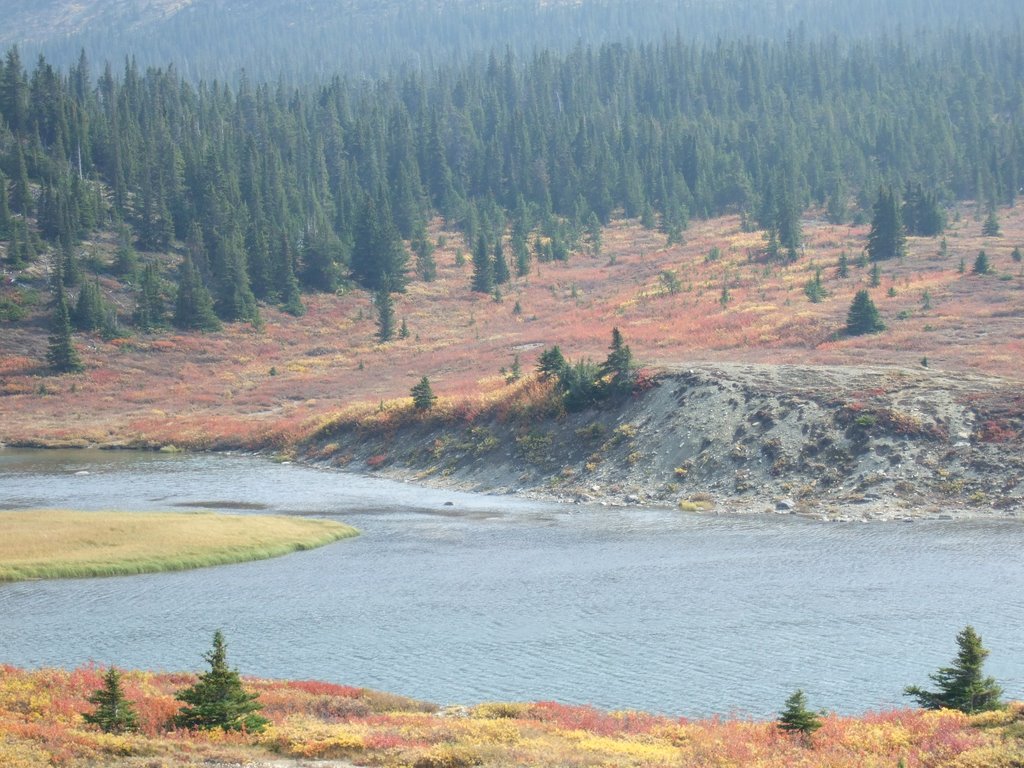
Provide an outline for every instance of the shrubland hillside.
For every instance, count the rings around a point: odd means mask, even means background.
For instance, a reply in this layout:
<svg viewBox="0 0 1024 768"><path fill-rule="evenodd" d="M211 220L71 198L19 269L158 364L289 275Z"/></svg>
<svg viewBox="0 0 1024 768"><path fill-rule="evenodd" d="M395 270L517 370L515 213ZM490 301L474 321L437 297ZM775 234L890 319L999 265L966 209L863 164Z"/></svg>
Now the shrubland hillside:
<svg viewBox="0 0 1024 768"><path fill-rule="evenodd" d="M763 509L783 500L785 508L832 516L949 514L958 510L1015 510L1021 497L1019 455L1024 404L1019 374L1024 306L1024 277L1011 252L1024 238L1024 216L1019 208L999 210L1001 236L984 237L973 207L956 208L946 238L910 238L905 258L882 263L878 287L870 288L872 267L860 262L868 228L804 219L805 245L796 263L765 262L762 233L743 231L736 216L692 223L681 243L666 247L664 236L625 219L602 232L600 252L576 253L567 261L546 263L509 285L499 300L469 291L472 265L455 266L459 235L438 232L438 280L412 283L395 305L410 334L382 345L367 293L313 296L303 319L270 310L263 329L235 323L216 333L139 335L108 342L96 334L77 336L86 371L54 378L44 371L48 312L41 301L21 324L5 327L0 389L4 443L15 445L75 445L294 450L330 462L492 490L527 490L563 497ZM540 351L557 344L569 358L604 358L612 327L618 327L655 387L619 405L565 418L533 371ZM852 296L868 288L887 327L879 334L847 336L843 331ZM409 389L425 375L441 400L426 418L412 411ZM3 290L41 293L45 264L39 265L35 283ZM990 258L992 274L971 273L980 249ZM113 279L102 282L114 301L129 302ZM813 302L806 289L818 275L822 291ZM112 245L99 239L94 248L108 259ZM838 261L846 253L848 277L837 277ZM522 378L511 382L517 359Z"/></svg>
<svg viewBox="0 0 1024 768"><path fill-rule="evenodd" d="M131 445L203 448L255 448L287 443L310 432L323 417L357 401L373 404L407 396L413 384L426 374L439 396L499 398L507 385L501 369L510 369L517 355L523 372L530 372L543 348L558 345L568 357L603 358L614 326L620 328L638 361L650 369L707 361L833 365L893 365L930 371L975 372L1017 379L1024 333L1024 277L1010 253L1024 238L1024 215L1019 207L1001 211L1002 237L983 238L971 208L964 207L946 235L947 256L940 256L940 238L911 238L906 258L881 264L880 286L870 289L871 266L857 266L868 229L807 219L803 255L793 264L764 263L759 257L763 234L742 231L737 216L692 223L682 244L666 247L664 236L623 220L603 233L600 255L578 253L565 262L541 263L530 276L514 280L499 300L470 291L472 265L455 266L455 251L465 246L450 232L437 254L438 280L411 283L406 294L396 294L396 316L407 323L409 337L379 344L371 296L362 291L308 296L308 313L300 319L268 308L263 329L235 323L216 333L161 332L103 342L99 334L75 335L85 366L84 373L50 377L45 366L49 313L45 293L46 261L1 290L8 301L35 302L22 322L4 324L0 383L4 443ZM859 288L869 288L888 327L882 334L848 337L842 333L852 297ZM113 302L130 306L131 296L115 279L100 279ZM971 266L981 248L991 257L994 274L972 275ZM819 270L826 295L815 304L804 292ZM95 241L98 259L112 260L113 242ZM850 264L846 278L836 277L838 259L845 251ZM679 288L668 288L663 274L673 272Z"/></svg>

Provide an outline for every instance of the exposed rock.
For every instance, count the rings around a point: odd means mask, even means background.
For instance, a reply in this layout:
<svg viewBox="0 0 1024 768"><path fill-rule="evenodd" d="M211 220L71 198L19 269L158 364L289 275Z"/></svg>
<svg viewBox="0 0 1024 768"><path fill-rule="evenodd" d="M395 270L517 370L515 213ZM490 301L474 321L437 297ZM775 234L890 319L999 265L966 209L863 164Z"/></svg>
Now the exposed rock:
<svg viewBox="0 0 1024 768"><path fill-rule="evenodd" d="M508 487L532 497L583 503L640 504L641 500L666 505L713 498L716 512L796 511L837 519L893 520L931 517L935 509L967 508L969 515L1015 516L1024 509L1024 404L1021 384L991 377L878 367L827 367L718 364L662 373L653 387L618 404L544 421L531 416L453 424L413 423L396 431L374 433L368 429L333 432L307 448L309 456L324 459L324 445L337 444L351 460L347 469L371 468L370 459L389 458L375 470L393 477L419 477L424 483L487 491ZM554 452L508 451L510 445L551 445ZM401 459L398 450L419 446Z"/></svg>

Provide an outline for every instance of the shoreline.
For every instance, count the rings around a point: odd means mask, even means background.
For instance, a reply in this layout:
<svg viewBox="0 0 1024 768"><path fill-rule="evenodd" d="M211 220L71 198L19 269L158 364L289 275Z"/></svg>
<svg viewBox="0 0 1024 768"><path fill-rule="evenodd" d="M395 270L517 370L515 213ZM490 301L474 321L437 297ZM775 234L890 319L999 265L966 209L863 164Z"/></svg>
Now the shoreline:
<svg viewBox="0 0 1024 768"><path fill-rule="evenodd" d="M192 455L247 456L280 463L292 462L320 470L347 473L364 477L375 477L405 484L455 492L516 499L563 506L627 509L659 509L709 517L728 516L767 516L794 517L817 522L848 523L894 523L980 521L1024 522L1024 515L1017 510L988 508L950 507L948 499L936 496L913 508L908 508L898 499L874 499L842 505L842 501L826 498L802 499L799 504L790 500L754 499L735 496L725 496L703 501L691 507L664 499L653 493L628 494L614 493L600 485L560 492L531 488L490 486L407 467L386 466L373 468L351 463L341 466L328 460L304 456L289 457L283 460L280 452L268 449L255 450L241 449L194 450L131 446L118 442L104 443L56 442L40 441L33 445L0 443L0 450L51 451L130 451Z"/></svg>

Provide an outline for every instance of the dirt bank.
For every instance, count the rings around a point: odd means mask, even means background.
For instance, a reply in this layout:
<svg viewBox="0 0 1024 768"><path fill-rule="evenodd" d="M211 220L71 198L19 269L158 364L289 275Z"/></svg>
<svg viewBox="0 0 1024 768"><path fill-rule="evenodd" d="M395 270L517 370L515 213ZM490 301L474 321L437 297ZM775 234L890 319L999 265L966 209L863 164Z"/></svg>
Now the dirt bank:
<svg viewBox="0 0 1024 768"><path fill-rule="evenodd" d="M943 373L923 368L778 366L746 364L702 364L663 371L650 388L615 406L542 420L519 418L478 420L470 425L442 424L427 418L393 430L344 428L323 435L302 449L306 458L403 479L482 492L507 492L581 503L677 505L698 511L792 513L839 520L982 516L1024 517L1024 461L1020 449L1024 418L1024 388L1018 383L988 376Z"/></svg>

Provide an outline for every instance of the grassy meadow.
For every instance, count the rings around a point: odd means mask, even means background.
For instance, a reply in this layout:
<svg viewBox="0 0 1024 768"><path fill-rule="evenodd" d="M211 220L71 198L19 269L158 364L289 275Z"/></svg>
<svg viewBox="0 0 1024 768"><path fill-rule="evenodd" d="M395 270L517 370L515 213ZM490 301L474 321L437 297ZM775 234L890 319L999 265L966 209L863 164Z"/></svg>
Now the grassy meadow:
<svg viewBox="0 0 1024 768"><path fill-rule="evenodd" d="M715 766L719 768L782 768L822 766L833 768L938 768L1009 768L1024 764L1024 704L1012 704L1008 710L973 716L954 711L893 710L854 717L828 716L809 742L782 732L774 722L731 717L694 720L636 712L612 712L551 702L483 704L445 709L393 695L340 685L307 681L245 680L247 689L258 694L271 724L262 734L175 731L166 724L179 705L173 694L194 682L195 675L127 671L122 680L125 693L139 714L140 732L121 735L105 734L83 722L81 713L92 710L86 697L101 685L102 669L90 666L71 670L26 670L0 665L0 764L8 768L88 768L95 766L166 768L214 765L233 766L326 760L387 768L462 768L470 766L532 766L538 768L653 768L663 766Z"/></svg>
<svg viewBox="0 0 1024 768"><path fill-rule="evenodd" d="M323 545L358 534L354 528L329 520L280 516L174 512L144 513L102 511L96 512L61 510L0 511L0 582L31 579L111 576L187 569L270 558Z"/></svg>

